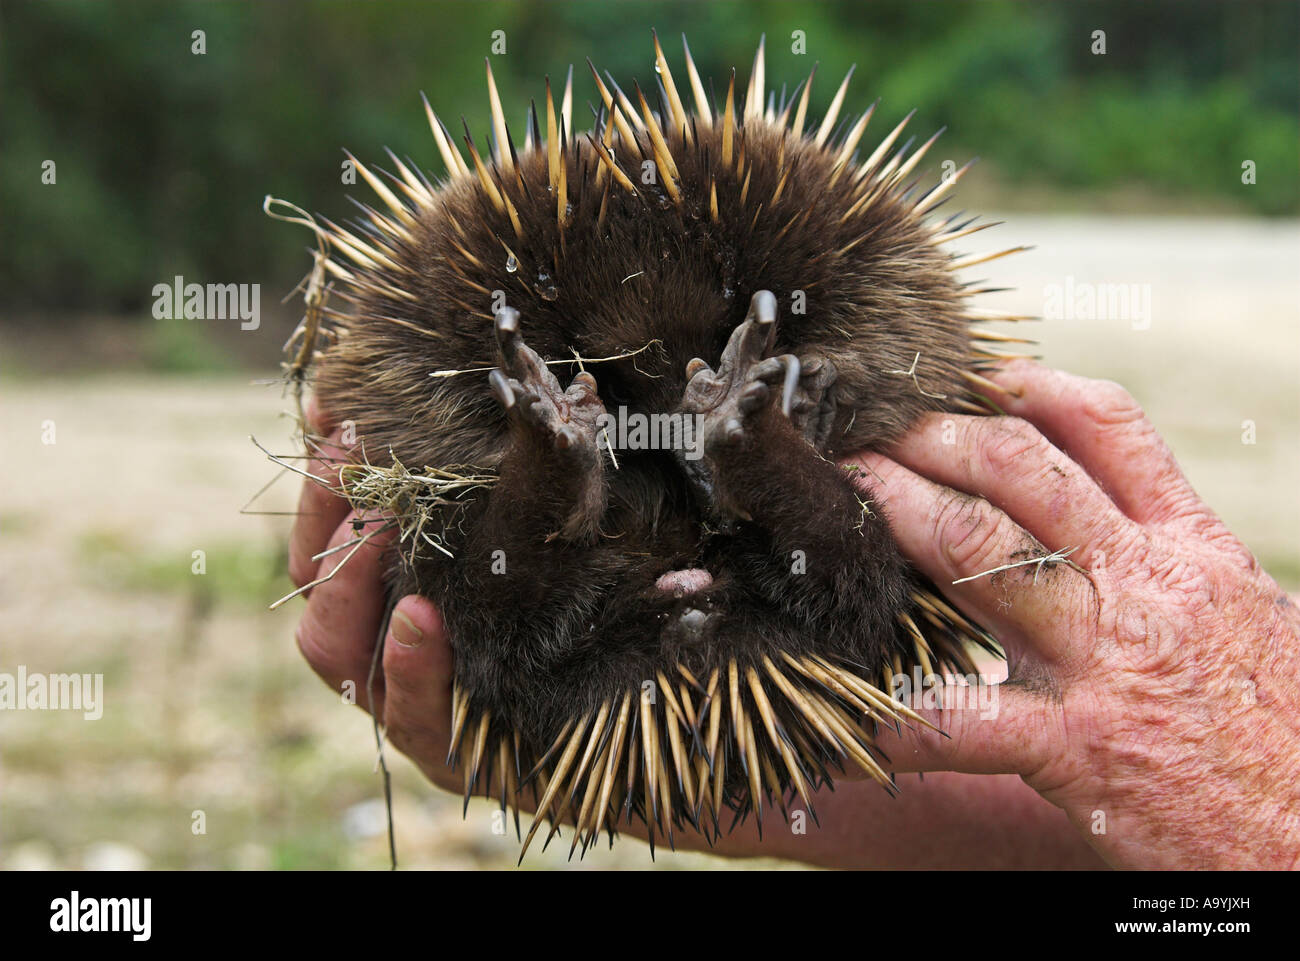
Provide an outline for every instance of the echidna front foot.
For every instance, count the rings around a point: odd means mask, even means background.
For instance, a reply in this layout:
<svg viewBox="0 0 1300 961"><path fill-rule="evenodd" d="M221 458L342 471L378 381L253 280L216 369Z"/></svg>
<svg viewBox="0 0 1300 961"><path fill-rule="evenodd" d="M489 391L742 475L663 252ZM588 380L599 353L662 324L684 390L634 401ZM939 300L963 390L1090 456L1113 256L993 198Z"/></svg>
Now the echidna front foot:
<svg viewBox="0 0 1300 961"><path fill-rule="evenodd" d="M823 452L829 440L837 411L837 407L832 389L837 377L837 370L829 358L813 354L808 354L794 359L790 355L766 358L750 371L753 377L773 387L780 385L782 389L781 408L811 447Z"/></svg>
<svg viewBox="0 0 1300 961"><path fill-rule="evenodd" d="M549 501L570 500L573 507L557 534L569 539L594 531L605 508L605 487L601 457L597 443L598 425L606 410L598 395L596 379L586 371L577 374L566 391L539 354L527 345L520 334L518 311L504 307L496 315L496 333L502 367L492 370L488 378L494 395L506 410L511 424L512 452L520 467L534 474L539 482L548 475L540 487Z"/></svg>
<svg viewBox="0 0 1300 961"><path fill-rule="evenodd" d="M599 468L596 439L598 421L605 409L597 393L595 377L585 372L578 373L566 391L540 356L525 344L519 332L519 313L511 308L504 308L497 314L496 331L503 367L490 372L490 381L494 394L512 416L549 441L554 448L586 466Z"/></svg>
<svg viewBox="0 0 1300 961"><path fill-rule="evenodd" d="M741 442L752 425L753 416L766 407L770 397L770 388L777 379L783 382L782 405L788 414L799 377L799 361L791 355L764 360L775 338L776 300L769 290L755 293L745 320L733 332L723 352L716 371L701 359L695 358L687 366L688 382L679 408L681 412L698 416L705 453L717 453L721 448Z"/></svg>
<svg viewBox="0 0 1300 961"><path fill-rule="evenodd" d="M768 290L754 293L746 319L733 332L715 370L698 357L687 365L688 382L678 410L698 419L697 433L704 456L703 462L680 458L682 466L698 497L724 526L738 519L751 520L749 512L727 495L723 461L734 460L743 448L756 449L770 447L772 431L800 436L817 450L824 445L835 416L829 390L835 379L835 369L827 359L814 356L805 364L795 355L768 356L776 339L776 299Z"/></svg>
<svg viewBox="0 0 1300 961"><path fill-rule="evenodd" d="M837 409L832 391L838 372L829 358L814 354L798 357L794 355L767 356L775 339L776 300L766 289L754 295L745 321L733 332L715 373L702 359L693 359L687 366L688 382L681 409L707 415L704 433L705 445L734 443L744 436L748 418L766 407L771 391L779 390L779 407L813 448L823 450L829 438Z"/></svg>

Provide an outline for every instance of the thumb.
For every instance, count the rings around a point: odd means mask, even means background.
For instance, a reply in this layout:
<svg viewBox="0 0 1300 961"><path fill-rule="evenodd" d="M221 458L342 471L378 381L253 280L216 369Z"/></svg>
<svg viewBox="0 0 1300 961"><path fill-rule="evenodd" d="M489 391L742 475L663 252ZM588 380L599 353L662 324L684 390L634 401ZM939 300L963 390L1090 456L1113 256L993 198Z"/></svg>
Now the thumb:
<svg viewBox="0 0 1300 961"><path fill-rule="evenodd" d="M444 763L450 737L451 713L452 653L440 614L428 599L416 594L401 599L394 608L384 646L383 661L385 694L384 719L388 739L419 766L424 773L437 783L446 786L453 780Z"/></svg>
<svg viewBox="0 0 1300 961"><path fill-rule="evenodd" d="M883 728L876 741L891 763L884 765L896 772L952 771L975 774L1025 774L1040 768L1051 753L1052 741L1047 699L1014 681L997 684L966 686L951 685L912 693L905 703L938 731L914 723L900 732Z"/></svg>

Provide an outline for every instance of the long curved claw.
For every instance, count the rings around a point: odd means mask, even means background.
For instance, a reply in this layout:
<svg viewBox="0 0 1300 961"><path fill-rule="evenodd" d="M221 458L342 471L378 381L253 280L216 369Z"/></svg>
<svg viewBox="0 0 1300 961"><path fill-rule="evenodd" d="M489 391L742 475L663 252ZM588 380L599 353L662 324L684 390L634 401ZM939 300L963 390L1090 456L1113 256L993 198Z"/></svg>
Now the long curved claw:
<svg viewBox="0 0 1300 961"><path fill-rule="evenodd" d="M765 289L758 291L752 296L749 311L745 320L754 320L759 324L764 326L775 323L777 311L777 304L775 296L771 291Z"/></svg>
<svg viewBox="0 0 1300 961"><path fill-rule="evenodd" d="M755 362L771 350L775 340L776 330L777 302L774 293L765 289L756 292L752 297L746 319L754 324L756 334L760 335L761 343L757 356L750 358Z"/></svg>
<svg viewBox="0 0 1300 961"><path fill-rule="evenodd" d="M777 304L775 296L768 290L760 290L753 295L744 321L733 331L723 352L718 368L719 372L731 371L733 376L743 376L751 366L760 362L771 349L776 337L776 324Z"/></svg>
<svg viewBox="0 0 1300 961"><path fill-rule="evenodd" d="M784 361L785 371L781 402L782 412L788 419L791 415L795 392L798 386L801 374L801 365L799 359L794 354L788 354L780 358Z"/></svg>
<svg viewBox="0 0 1300 961"><path fill-rule="evenodd" d="M506 377L501 370L494 368L489 375L489 384L494 395L506 410L510 410L516 402L515 394Z"/></svg>
<svg viewBox="0 0 1300 961"><path fill-rule="evenodd" d="M520 318L519 312L515 309L510 307L503 307L495 314L495 327L497 339L502 355L508 364L513 364L521 342L519 334Z"/></svg>
<svg viewBox="0 0 1300 961"><path fill-rule="evenodd" d="M766 358L751 368L750 377L774 387L778 383L782 384L781 407L784 415L788 418L794 410L801 379L806 372L797 356L790 354Z"/></svg>

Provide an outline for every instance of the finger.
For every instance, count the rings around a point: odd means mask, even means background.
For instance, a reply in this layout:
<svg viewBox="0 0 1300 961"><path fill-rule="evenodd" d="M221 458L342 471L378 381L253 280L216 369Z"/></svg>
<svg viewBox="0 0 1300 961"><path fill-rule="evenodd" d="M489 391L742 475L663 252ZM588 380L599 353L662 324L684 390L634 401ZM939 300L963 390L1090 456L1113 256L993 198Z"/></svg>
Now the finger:
<svg viewBox="0 0 1300 961"><path fill-rule="evenodd" d="M1048 697L1011 681L997 684L942 689L943 708L923 707L914 691L906 702L943 734L915 724L899 733L884 726L876 738L893 771L954 771L972 774L1030 774L1041 769L1051 756L1056 739Z"/></svg>
<svg viewBox="0 0 1300 961"><path fill-rule="evenodd" d="M337 431L311 449L313 456L306 468L314 480L305 479L291 536L289 551L289 573L296 587L301 587L317 577L318 562L311 559L325 549L330 537L349 512L348 502L332 490L339 486L338 468L349 458L340 445L341 433Z"/></svg>
<svg viewBox="0 0 1300 961"><path fill-rule="evenodd" d="M351 682L359 705L368 708L366 688L374 646L377 642L385 605L385 590L383 579L385 550L398 533L394 530L375 534L363 544L342 548L359 537L351 523L357 515L349 515L329 540L328 548L343 547L321 560L319 576L333 575L314 588L296 630L297 645L312 668L334 689L342 692L345 682ZM370 523L363 533L377 530L376 523Z"/></svg>
<svg viewBox="0 0 1300 961"><path fill-rule="evenodd" d="M1017 656L1031 649L1051 659L1066 655L1075 636L1087 636L1082 628L1091 621L1095 604L1091 582L1082 574L1065 564L1040 562L1046 552L1032 536L989 502L944 488L879 454L863 454L849 461L865 468L852 476L874 501L882 504L893 535L903 553L936 583L963 611L992 632Z"/></svg>
<svg viewBox="0 0 1300 961"><path fill-rule="evenodd" d="M1011 393L990 395L1003 409L1034 424L1085 469L1105 489L1123 513L1140 524L1160 524L1206 513L1204 506L1184 476L1173 455L1132 396L1118 384L1079 377L1026 361L1016 361L1003 366L988 376Z"/></svg>
<svg viewBox="0 0 1300 961"><path fill-rule="evenodd" d="M446 786L454 776L444 765L450 738L452 674L452 654L442 618L430 600L418 595L410 595L401 599L394 608L385 641L383 660L385 699L383 715L388 739L400 750L412 758L430 778Z"/></svg>
<svg viewBox="0 0 1300 961"><path fill-rule="evenodd" d="M856 869L1027 869L1098 868L1101 863L1059 810L1015 775L974 776L937 771L920 776L903 774L898 780L899 796L894 798L870 781L843 781L812 796L818 817L806 833L768 830L761 837L751 817L715 841L684 831L676 835L677 843L729 857L758 855L787 858L826 867ZM644 826L627 832L644 838ZM872 825L870 832L861 830L863 823Z"/></svg>
<svg viewBox="0 0 1300 961"><path fill-rule="evenodd" d="M1076 548L1070 559L1086 566L1095 549L1115 554L1116 545L1130 539L1134 525L1084 471L1031 425L1010 417L977 417L938 413L923 418L890 452L891 458L913 471L950 488L986 498L1051 549Z"/></svg>

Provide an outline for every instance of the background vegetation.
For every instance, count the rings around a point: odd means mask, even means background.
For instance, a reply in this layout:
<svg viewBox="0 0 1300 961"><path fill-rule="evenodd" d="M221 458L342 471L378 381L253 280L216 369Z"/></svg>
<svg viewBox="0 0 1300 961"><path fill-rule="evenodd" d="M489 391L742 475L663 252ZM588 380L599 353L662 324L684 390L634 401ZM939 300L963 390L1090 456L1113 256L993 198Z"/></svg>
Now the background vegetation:
<svg viewBox="0 0 1300 961"><path fill-rule="evenodd" d="M492 30L506 30L507 55L495 57L494 71L514 112L540 93L542 75L560 76L574 63L578 122L594 92L583 58L589 55L617 77L647 80L652 68L648 30L657 26L673 63L680 63L679 33L686 31L703 75L720 87L734 64L744 80L759 35L768 35L769 78L797 83L818 60L814 112L823 110L845 70L856 62L856 107L880 95L882 127L918 106L917 133L947 125L945 156L981 156L979 184L998 191L999 208L1105 206L1108 193L1183 212L1226 209L1274 215L1297 212L1299 202L1297 4L1288 2L857 3L202 3L112 2L0 4L5 102L0 118L0 202L6 233L0 267L0 306L17 315L46 307L127 314L146 320L152 285L179 273L195 280L265 282L276 292L301 271L301 248L261 215L261 199L268 191L338 218L350 211L339 175L344 145L366 161L383 161L385 146L441 173L416 92L423 90L450 124L463 114L476 134L488 128L482 69ZM1242 189L1241 160L1257 162L1258 185ZM40 184L41 162L58 162L57 188ZM790 34L806 31L807 55L791 54ZM206 31L206 55L191 54L191 32ZM1091 33L1106 31L1106 54L1093 55Z"/></svg>

